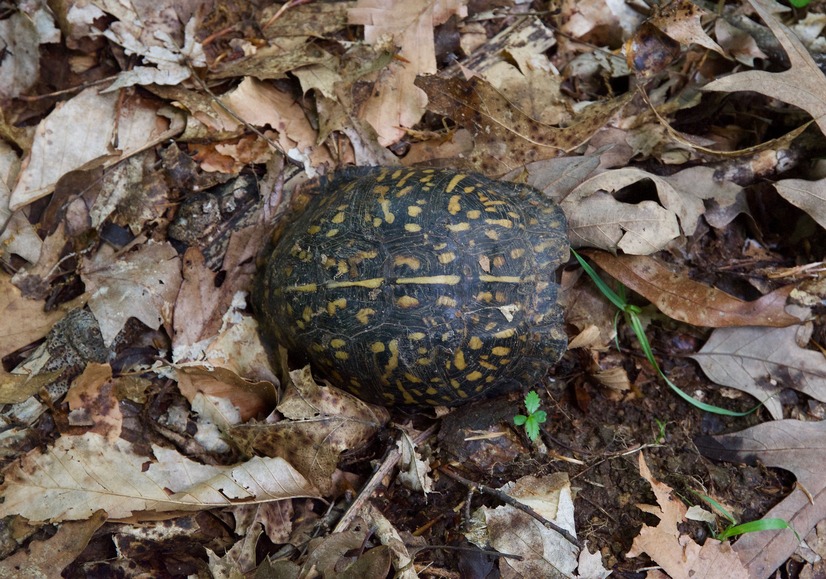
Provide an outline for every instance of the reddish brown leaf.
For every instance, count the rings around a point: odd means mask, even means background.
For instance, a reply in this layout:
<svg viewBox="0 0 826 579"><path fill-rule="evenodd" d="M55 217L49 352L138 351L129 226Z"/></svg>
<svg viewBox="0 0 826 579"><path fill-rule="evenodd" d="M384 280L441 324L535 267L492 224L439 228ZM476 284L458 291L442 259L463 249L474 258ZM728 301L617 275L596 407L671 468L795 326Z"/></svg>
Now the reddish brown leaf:
<svg viewBox="0 0 826 579"><path fill-rule="evenodd" d="M697 326L712 327L755 326L783 327L798 323L799 319L785 312L784 307L793 286L785 286L751 302L741 300L716 288L691 280L686 273L674 271L650 256L613 255L606 252L587 250L582 253L592 259L611 276L650 301L663 313L674 319Z"/></svg>

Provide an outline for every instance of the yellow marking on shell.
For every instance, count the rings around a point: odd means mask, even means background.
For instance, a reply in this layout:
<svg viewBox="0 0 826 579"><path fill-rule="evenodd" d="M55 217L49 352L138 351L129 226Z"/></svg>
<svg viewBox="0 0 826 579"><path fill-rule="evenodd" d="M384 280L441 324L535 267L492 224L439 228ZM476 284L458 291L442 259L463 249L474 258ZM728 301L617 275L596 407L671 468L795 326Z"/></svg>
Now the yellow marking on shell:
<svg viewBox="0 0 826 579"><path fill-rule="evenodd" d="M362 287L370 289L374 289L380 287L385 282L385 278L372 278L368 279L351 281L330 281L325 284L328 289L336 289L350 287Z"/></svg>
<svg viewBox="0 0 826 579"><path fill-rule="evenodd" d="M339 360L346 360L349 358L349 354L345 351L339 350L334 353L335 358Z"/></svg>
<svg viewBox="0 0 826 579"><path fill-rule="evenodd" d="M380 199L380 206L382 210L384 217L385 221L389 224L393 223L395 219L395 215L390 211L391 204L390 200L386 199Z"/></svg>
<svg viewBox="0 0 826 579"><path fill-rule="evenodd" d="M455 308L457 305L457 300L448 296L440 296L437 300L437 305L446 307L450 307Z"/></svg>
<svg viewBox="0 0 826 579"><path fill-rule="evenodd" d="M492 200L488 199L484 201L484 205L489 208L495 208L495 207L504 205L508 202L501 200ZM486 209L489 210L491 209Z"/></svg>
<svg viewBox="0 0 826 579"><path fill-rule="evenodd" d="M344 309L347 304L346 298L341 298L334 300L327 303L327 313L331 316L335 315L337 309Z"/></svg>
<svg viewBox="0 0 826 579"><path fill-rule="evenodd" d="M511 363L511 359L507 358L503 358L499 360L500 365L505 366Z"/></svg>
<svg viewBox="0 0 826 579"><path fill-rule="evenodd" d="M378 195L382 196L389 192L390 191L390 187L386 185L378 185L374 188L373 192Z"/></svg>
<svg viewBox="0 0 826 579"><path fill-rule="evenodd" d="M382 223L383 222L381 218L375 217L374 219L373 217L372 226L375 227L379 227Z"/></svg>
<svg viewBox="0 0 826 579"><path fill-rule="evenodd" d="M406 266L413 270L417 270L421 267L421 263L419 259L415 257L411 256L394 256L394 265L399 266Z"/></svg>
<svg viewBox="0 0 826 579"><path fill-rule="evenodd" d="M319 225L315 224L308 227L307 232L308 234L313 235L317 234L321 231L321 227Z"/></svg>
<svg viewBox="0 0 826 579"><path fill-rule="evenodd" d="M468 231L470 228L470 224L467 222L462 222L460 223L447 225L447 229L452 232L457 232Z"/></svg>
<svg viewBox="0 0 826 579"><path fill-rule="evenodd" d="M422 228L421 227L420 225L413 223L407 223L404 225L404 229L409 232L413 233L420 232Z"/></svg>
<svg viewBox="0 0 826 579"><path fill-rule="evenodd" d="M426 358L418 358L416 361L417 364L423 366L427 366L431 364L431 360L430 359L425 357Z"/></svg>
<svg viewBox="0 0 826 579"><path fill-rule="evenodd" d="M504 276L484 275L480 275L479 280L484 282L499 283L522 283L523 279L518 276Z"/></svg>
<svg viewBox="0 0 826 579"><path fill-rule="evenodd" d="M407 212L410 217L417 217L421 214L422 210L422 207L412 205L407 207Z"/></svg>
<svg viewBox="0 0 826 579"><path fill-rule="evenodd" d="M333 348L338 349L343 347L346 345L346 341L342 339L338 338L337 338L330 340L330 344Z"/></svg>
<svg viewBox="0 0 826 579"><path fill-rule="evenodd" d="M421 379L414 375L408 372L404 372L404 379L411 383L424 383Z"/></svg>
<svg viewBox="0 0 826 579"><path fill-rule="evenodd" d="M451 386L455 389L458 390L461 388L461 384L458 380L454 379L451 379L450 382Z"/></svg>
<svg viewBox="0 0 826 579"><path fill-rule="evenodd" d="M491 225L496 225L505 228L509 229L513 227L513 221L506 219L486 219L484 223Z"/></svg>
<svg viewBox="0 0 826 579"><path fill-rule="evenodd" d="M397 369L398 365L399 355L398 344L398 340L394 339L389 341L387 345L390 353L390 356L386 365L385 366L385 371L383 375L385 377L389 377Z"/></svg>
<svg viewBox="0 0 826 579"><path fill-rule="evenodd" d="M452 215L455 215L461 211L461 206L460 202L461 196L459 195L454 195L450 197L447 208L449 213Z"/></svg>
<svg viewBox="0 0 826 579"><path fill-rule="evenodd" d="M426 336L426 334L422 332L413 332L408 335L410 340L418 341L419 340L423 340Z"/></svg>
<svg viewBox="0 0 826 579"><path fill-rule="evenodd" d="M428 387L425 391L425 393L431 396L433 396L437 394L438 392L438 390L434 388L431 386L432 387Z"/></svg>
<svg viewBox="0 0 826 579"><path fill-rule="evenodd" d="M358 322L364 325L368 324L370 320L370 316L371 316L377 312L371 308L362 308L357 312L355 316Z"/></svg>
<svg viewBox="0 0 826 579"><path fill-rule="evenodd" d="M310 349L318 353L321 353L326 351L326 349L322 344L315 342L310 345Z"/></svg>
<svg viewBox="0 0 826 579"><path fill-rule="evenodd" d="M423 347L419 347L418 349L417 347L417 353L420 355L424 355L428 353L428 352L427 348Z"/></svg>
<svg viewBox="0 0 826 579"><path fill-rule="evenodd" d="M534 251L538 253L543 253L549 248L553 249L558 243L553 241L548 240L540 244L534 246Z"/></svg>
<svg viewBox="0 0 826 579"><path fill-rule="evenodd" d="M491 353L497 356L503 356L507 355L511 352L511 348L503 346L497 346L493 348L492 347Z"/></svg>
<svg viewBox="0 0 826 579"><path fill-rule="evenodd" d="M493 300L493 296L491 292L490 292L484 291L486 292L479 292L476 296L476 300L482 302L489 303Z"/></svg>
<svg viewBox="0 0 826 579"><path fill-rule="evenodd" d="M467 366L463 351L461 350L457 350L454 355L453 363L456 368L460 371L466 369Z"/></svg>
<svg viewBox="0 0 826 579"><path fill-rule="evenodd" d="M306 322L310 322L312 318L313 314L313 313L312 309L308 306L306 306L303 311L302 314L302 319Z"/></svg>
<svg viewBox="0 0 826 579"><path fill-rule="evenodd" d="M335 267L337 263L336 261L333 257L327 256L323 256L322 261L322 266L325 267L329 268L331 267Z"/></svg>
<svg viewBox="0 0 826 579"><path fill-rule="evenodd" d="M457 257L454 252L445 252L438 255L438 259L439 263L445 265L450 263L454 261Z"/></svg>
<svg viewBox="0 0 826 579"><path fill-rule="evenodd" d="M470 210L466 212L466 216L470 219L479 219L481 216L481 212L478 210Z"/></svg>
<svg viewBox="0 0 826 579"><path fill-rule="evenodd" d="M346 216L344 212L338 212L331 220L331 222L336 224L340 224L344 222Z"/></svg>
<svg viewBox="0 0 826 579"><path fill-rule="evenodd" d="M381 353L385 351L386 350L385 345L383 342L376 341L378 342L373 342L370 346L371 352L376 353Z"/></svg>
<svg viewBox="0 0 826 579"><path fill-rule="evenodd" d="M468 374L467 373L466 379L469 381L476 381L482 378L483 374L478 371L474 371Z"/></svg>
<svg viewBox="0 0 826 579"><path fill-rule="evenodd" d="M497 339L505 339L513 337L516 333L516 328L508 328L501 331L494 334L493 333L493 337Z"/></svg>
<svg viewBox="0 0 826 579"><path fill-rule="evenodd" d="M485 331L489 331L497 327L498 324L495 322L488 322L484 327Z"/></svg>
<svg viewBox="0 0 826 579"><path fill-rule="evenodd" d="M338 234L340 230L336 229L331 229L326 233L326 237L331 238Z"/></svg>
<svg viewBox="0 0 826 579"><path fill-rule="evenodd" d="M482 348L483 344L482 340L478 337L476 336L472 336L468 342L468 345L471 349L476 350Z"/></svg>
<svg viewBox="0 0 826 579"><path fill-rule="evenodd" d="M496 370L498 367L495 365L490 363L483 360L479 360L479 365L489 370Z"/></svg>
<svg viewBox="0 0 826 579"><path fill-rule="evenodd" d="M433 245L433 249L436 251L440 251L445 248L447 247L447 243L439 243Z"/></svg>
<svg viewBox="0 0 826 579"><path fill-rule="evenodd" d="M296 320L295 322L297 327L301 330L304 330L307 326L303 320Z"/></svg>
<svg viewBox="0 0 826 579"><path fill-rule="evenodd" d="M510 251L510 256L514 259L518 259L524 256L525 252L525 248L515 248Z"/></svg>
<svg viewBox="0 0 826 579"><path fill-rule="evenodd" d="M451 193L461 182L461 181L465 179L467 175L459 173L459 174L454 175L450 181L445 188L446 193Z"/></svg>
<svg viewBox="0 0 826 579"><path fill-rule="evenodd" d="M437 276L414 277L406 278L398 278L395 283L402 284L449 285L456 285L460 283L461 279L460 275L439 275Z"/></svg>
<svg viewBox="0 0 826 579"><path fill-rule="evenodd" d="M345 260L340 260L337 265L337 275L342 276L340 275L344 275L349 272L349 266Z"/></svg>
<svg viewBox="0 0 826 579"><path fill-rule="evenodd" d="M505 259L503 256L499 255L494 257L493 261L493 265L496 267L501 267L505 265Z"/></svg>
<svg viewBox="0 0 826 579"><path fill-rule="evenodd" d="M310 293L318 291L318 284L310 283L302 285L291 285L284 288L284 292L305 292Z"/></svg>
<svg viewBox="0 0 826 579"><path fill-rule="evenodd" d="M500 239L500 236L498 231L494 230L489 230L489 229L484 231L484 235L490 239L496 241Z"/></svg>
<svg viewBox="0 0 826 579"><path fill-rule="evenodd" d="M396 305L404 309L415 307L419 305L419 300L411 296L402 296L396 299Z"/></svg>

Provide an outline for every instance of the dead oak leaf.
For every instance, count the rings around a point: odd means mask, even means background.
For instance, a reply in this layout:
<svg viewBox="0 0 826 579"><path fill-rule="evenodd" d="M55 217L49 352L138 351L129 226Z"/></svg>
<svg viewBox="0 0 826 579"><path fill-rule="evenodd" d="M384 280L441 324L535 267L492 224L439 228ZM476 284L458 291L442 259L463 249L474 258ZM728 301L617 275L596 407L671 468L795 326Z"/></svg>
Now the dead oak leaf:
<svg viewBox="0 0 826 579"><path fill-rule="evenodd" d="M81 277L89 294L89 306L98 321L105 344L109 346L131 316L153 329L158 329L162 323L170 323L172 316L172 306L175 302L182 280L180 259L175 250L169 243L157 243L150 241L136 250L117 256L106 246L91 258L83 260Z"/></svg>
<svg viewBox="0 0 826 579"><path fill-rule="evenodd" d="M645 551L672 579L687 579L701 577L726 577L730 579L748 579L750 576L730 544L708 538L701 547L689 536L680 534L678 525L685 520L686 508L680 500L674 497L672 489L652 476L641 452L639 458L640 474L651 486L657 500L657 505L637 504L638 508L659 518L661 522L655 527L644 525L633 542L632 547L626 556L635 558Z"/></svg>
<svg viewBox="0 0 826 579"><path fill-rule="evenodd" d="M788 56L791 66L787 71L772 73L761 71L749 71L738 73L713 81L705 86L703 90L731 92L736 91L754 91L796 106L811 114L823 133L826 134L826 101L823 97L826 92L826 78L803 44L788 27L781 23L772 13L769 5L759 0L750 0L751 4L775 35Z"/></svg>

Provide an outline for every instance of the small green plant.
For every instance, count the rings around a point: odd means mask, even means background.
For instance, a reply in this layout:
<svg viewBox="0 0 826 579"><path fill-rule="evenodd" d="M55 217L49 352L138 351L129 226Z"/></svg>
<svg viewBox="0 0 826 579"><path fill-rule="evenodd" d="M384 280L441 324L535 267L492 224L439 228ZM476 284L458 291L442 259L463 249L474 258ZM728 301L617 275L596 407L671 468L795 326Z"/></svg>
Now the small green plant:
<svg viewBox="0 0 826 579"><path fill-rule="evenodd" d="M789 2L793 7L798 8L802 8L807 6L811 1L812 0L789 0Z"/></svg>
<svg viewBox="0 0 826 579"><path fill-rule="evenodd" d="M735 412L699 401L684 392L670 381L660 368L656 360L639 316L641 309L633 304L629 304L625 298L623 285L620 296L606 284L589 264L575 251L570 250L584 270L592 280L600 291L619 311L615 320L615 325L620 314L624 315L627 322L634 332L640 343L643 352L646 358L659 375L675 393L698 409L717 414L732 416L745 416L756 410L759 406L745 412Z"/></svg>
<svg viewBox="0 0 826 579"><path fill-rule="evenodd" d="M666 432L667 421L662 420L655 418L655 422L657 426L658 431L655 437L655 444L662 444L666 439Z"/></svg>
<svg viewBox="0 0 826 579"><path fill-rule="evenodd" d="M518 426L524 426L527 436L531 441L535 441L539 434L539 426L547 420L547 415L545 411L539 409L540 403L540 399L538 395L534 390L526 394L524 402L526 407L527 415L518 415L514 416L514 423Z"/></svg>
<svg viewBox="0 0 826 579"><path fill-rule="evenodd" d="M723 541L735 536L748 533L770 530L775 530L790 529L795 535L799 543L801 539L797 532L784 519L778 518L769 518L738 524L734 516L718 502L705 494L695 492L695 494L731 523L721 531L712 530L714 538L720 541Z"/></svg>

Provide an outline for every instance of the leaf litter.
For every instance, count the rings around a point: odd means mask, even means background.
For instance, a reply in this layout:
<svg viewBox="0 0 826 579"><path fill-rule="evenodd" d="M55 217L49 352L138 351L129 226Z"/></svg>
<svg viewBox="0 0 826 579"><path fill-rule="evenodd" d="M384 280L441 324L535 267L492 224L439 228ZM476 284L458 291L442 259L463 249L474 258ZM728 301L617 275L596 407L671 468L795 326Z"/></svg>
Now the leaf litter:
<svg viewBox="0 0 826 579"><path fill-rule="evenodd" d="M731 543L712 540L683 504L699 492L728 505L744 521L779 515L814 546L823 518L816 468L826 406L823 314L826 207L822 161L826 84L815 59L825 52L815 11L791 13L765 0L729 2L712 11L681 0L643 15L617 3L565 0L553 14L527 6L369 2L235 6L215 13L202 4L136 2L68 4L58 18L42 1L22 4L0 16L0 262L0 331L4 521L0 573L84 575L129 567L153 576L173 562L189 576L236 576L254 571L300 573L425 576L433 569L473 568L475 575L604 577L656 564L672 577L725 574L761 578L798 565L813 573L820 563L786 530L748 534ZM538 441L530 445L511 429L519 401L492 401L446 416L439 439L420 440L430 423L423 417L391 416L403 433L393 445L384 427L391 415L313 381L307 369L272 369L245 302L257 255L276 219L303 202L295 187L306 178L349 163L451 166L530 183L561 203L569 219L571 238L604 272L633 291L652 344L668 376L697 398L744 410L760 402L764 409L742 420L704 416L671 397L640 354L639 345L572 266L561 272L572 347L540 392L550 419ZM326 533L371 472L369 460L398 445L404 457L396 480L386 474L348 517L348 529ZM438 469L451 456L471 479L495 485L517 502L503 505L455 484ZM573 543L518 507L528 505L578 539Z"/></svg>

